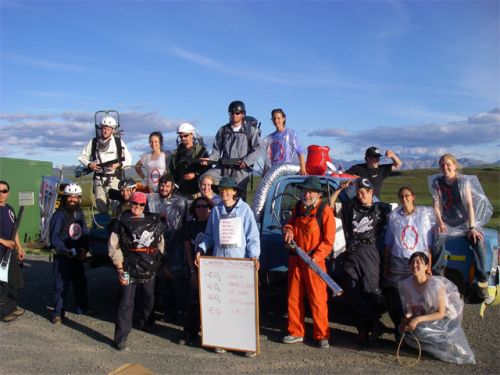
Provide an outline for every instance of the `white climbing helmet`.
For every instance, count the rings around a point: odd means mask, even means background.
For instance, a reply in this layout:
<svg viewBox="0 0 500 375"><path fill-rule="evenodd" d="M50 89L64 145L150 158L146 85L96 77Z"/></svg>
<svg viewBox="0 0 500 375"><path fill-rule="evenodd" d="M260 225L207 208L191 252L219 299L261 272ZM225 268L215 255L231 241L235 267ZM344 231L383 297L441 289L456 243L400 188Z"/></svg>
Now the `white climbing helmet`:
<svg viewBox="0 0 500 375"><path fill-rule="evenodd" d="M196 130L193 125L192 125L189 123L183 123L179 125L177 129L177 134L181 134L194 133L196 132Z"/></svg>
<svg viewBox="0 0 500 375"><path fill-rule="evenodd" d="M105 116L101 121L100 125L103 126L105 126L113 128L113 129L117 127L117 123L116 119L111 116Z"/></svg>
<svg viewBox="0 0 500 375"><path fill-rule="evenodd" d="M74 183L71 183L65 187L64 190L63 195L76 195L81 196L82 194L82 190L80 186L78 184Z"/></svg>

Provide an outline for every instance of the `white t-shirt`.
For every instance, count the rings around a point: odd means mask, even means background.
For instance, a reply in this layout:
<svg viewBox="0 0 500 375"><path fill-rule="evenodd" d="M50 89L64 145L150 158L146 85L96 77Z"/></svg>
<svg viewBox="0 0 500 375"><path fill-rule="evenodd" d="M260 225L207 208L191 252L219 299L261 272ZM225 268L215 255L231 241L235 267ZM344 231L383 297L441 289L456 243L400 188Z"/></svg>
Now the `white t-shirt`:
<svg viewBox="0 0 500 375"><path fill-rule="evenodd" d="M152 153L147 153L142 155L140 161L143 167L147 168L147 173L145 173L148 187L154 192L157 192L158 182L161 176L165 173L167 168L166 161L166 154L162 151L158 159L152 160Z"/></svg>

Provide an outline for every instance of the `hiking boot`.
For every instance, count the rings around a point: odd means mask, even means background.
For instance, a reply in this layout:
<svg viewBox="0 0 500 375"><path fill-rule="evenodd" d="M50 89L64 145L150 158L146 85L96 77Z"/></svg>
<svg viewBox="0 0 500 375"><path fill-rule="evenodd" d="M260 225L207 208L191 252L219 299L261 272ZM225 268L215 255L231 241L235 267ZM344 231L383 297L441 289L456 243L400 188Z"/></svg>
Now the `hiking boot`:
<svg viewBox="0 0 500 375"><path fill-rule="evenodd" d="M25 313L25 309L18 307L11 313L13 314L17 317L21 316Z"/></svg>
<svg viewBox="0 0 500 375"><path fill-rule="evenodd" d="M214 352L218 354L222 354L226 353L226 350L222 348L218 347L216 347L215 349L214 347Z"/></svg>
<svg viewBox="0 0 500 375"><path fill-rule="evenodd" d="M257 355L257 353L255 352L248 351L244 353L245 357L250 358L255 358Z"/></svg>
<svg viewBox="0 0 500 375"><path fill-rule="evenodd" d="M15 315L13 312L7 315L2 318L2 321L7 323L10 322L14 321L19 316Z"/></svg>
<svg viewBox="0 0 500 375"><path fill-rule="evenodd" d="M304 338L299 336L288 335L283 338L283 343L289 344L300 343L304 341Z"/></svg>
<svg viewBox="0 0 500 375"><path fill-rule="evenodd" d="M62 322L62 320L60 316L55 316L51 319L51 323L57 325L61 324Z"/></svg>
<svg viewBox="0 0 500 375"><path fill-rule="evenodd" d="M318 340L317 343L318 348L323 349L325 349L329 347L329 341L326 339L320 339L322 340Z"/></svg>

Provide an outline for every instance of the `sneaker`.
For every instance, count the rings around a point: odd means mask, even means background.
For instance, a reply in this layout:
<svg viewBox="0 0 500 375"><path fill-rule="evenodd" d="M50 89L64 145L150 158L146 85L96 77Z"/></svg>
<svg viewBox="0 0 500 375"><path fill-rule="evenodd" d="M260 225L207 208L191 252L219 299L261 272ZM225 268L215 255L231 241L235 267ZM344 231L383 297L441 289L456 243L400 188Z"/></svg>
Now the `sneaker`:
<svg viewBox="0 0 500 375"><path fill-rule="evenodd" d="M379 321L377 321L374 325L372 329L371 333L369 337L369 340L373 342L374 341L378 340L386 331L386 328L384 324Z"/></svg>
<svg viewBox="0 0 500 375"><path fill-rule="evenodd" d="M218 347L216 347L215 349L214 347L214 352L218 354L222 354L226 353L226 350L222 348Z"/></svg>
<svg viewBox="0 0 500 375"><path fill-rule="evenodd" d="M253 358L257 356L257 353L255 352L251 352L249 351L244 353L245 357L249 358Z"/></svg>
<svg viewBox="0 0 500 375"><path fill-rule="evenodd" d="M62 323L62 320L60 316L55 316L51 319L51 323L57 325Z"/></svg>
<svg viewBox="0 0 500 375"><path fill-rule="evenodd" d="M288 335L283 338L283 343L289 344L300 343L304 341L304 338L299 336Z"/></svg>
<svg viewBox="0 0 500 375"><path fill-rule="evenodd" d="M18 307L11 313L13 314L17 317L18 317L24 314L25 313L25 309Z"/></svg>
<svg viewBox="0 0 500 375"><path fill-rule="evenodd" d="M120 351L129 351L129 348L127 340L123 340L120 342L115 343L115 348Z"/></svg>
<svg viewBox="0 0 500 375"><path fill-rule="evenodd" d="M319 349L325 349L329 347L329 341L326 339L320 339L322 340L318 340L317 344Z"/></svg>
<svg viewBox="0 0 500 375"><path fill-rule="evenodd" d="M13 313L11 313L7 315L2 318L2 321L8 323L8 322L12 322L13 320L17 319L18 316Z"/></svg>

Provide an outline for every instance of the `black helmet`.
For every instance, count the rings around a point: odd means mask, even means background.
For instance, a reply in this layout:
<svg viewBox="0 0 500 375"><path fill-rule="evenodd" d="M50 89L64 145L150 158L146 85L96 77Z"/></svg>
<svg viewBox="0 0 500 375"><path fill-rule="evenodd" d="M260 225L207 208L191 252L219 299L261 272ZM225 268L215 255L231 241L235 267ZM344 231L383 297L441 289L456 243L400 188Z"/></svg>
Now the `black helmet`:
<svg viewBox="0 0 500 375"><path fill-rule="evenodd" d="M230 103L228 107L228 113L231 113L237 111L241 112L246 113L245 104L241 101L234 101Z"/></svg>
<svg viewBox="0 0 500 375"><path fill-rule="evenodd" d="M136 181L129 177L127 177L119 181L118 188L121 190L125 188L130 188L128 189L136 188L137 184L136 186Z"/></svg>

